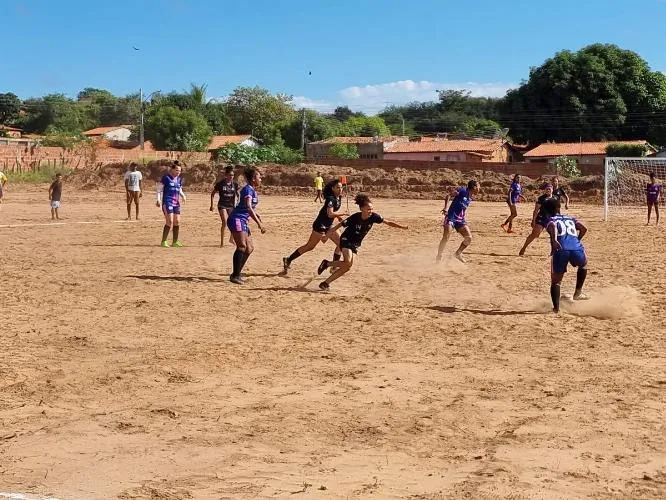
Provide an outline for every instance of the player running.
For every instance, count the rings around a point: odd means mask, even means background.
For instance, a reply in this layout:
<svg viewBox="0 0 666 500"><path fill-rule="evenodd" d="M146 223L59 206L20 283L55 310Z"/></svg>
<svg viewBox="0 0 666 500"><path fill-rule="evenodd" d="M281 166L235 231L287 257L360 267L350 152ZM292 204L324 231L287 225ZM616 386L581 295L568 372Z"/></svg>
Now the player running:
<svg viewBox="0 0 666 500"><path fill-rule="evenodd" d="M549 199L560 199L554 195L554 185L549 184L542 185L543 194L539 196L536 202L532 217L532 232L528 235L524 244L518 255L523 257L528 247L534 240L538 238L544 229L546 220L543 211L543 204Z"/></svg>
<svg viewBox="0 0 666 500"><path fill-rule="evenodd" d="M656 183L654 171L649 173L650 181L646 186L647 204L648 213L647 211L647 225L649 225L651 216L652 208L654 207L656 218L656 226L659 222L659 205L661 194L662 189L662 185Z"/></svg>
<svg viewBox="0 0 666 500"><path fill-rule="evenodd" d="M569 263L574 267L578 267L575 291L573 300L583 300L587 299L582 290L587 274L587 257L581 241L588 229L580 222L570 216L560 214L560 201L554 197L543 202L543 214L547 218L546 229L549 233L552 251L551 284L550 291L554 312L558 314L560 307L560 285Z"/></svg>
<svg viewBox="0 0 666 500"><path fill-rule="evenodd" d="M560 200L561 203L564 200L565 211L569 209L569 203L570 199L564 188L559 185L559 179L556 175L552 179L552 191L553 189L552 195Z"/></svg>
<svg viewBox="0 0 666 500"><path fill-rule="evenodd" d="M142 173L138 169L138 164L133 162L130 165L130 170L127 171L124 177L124 182L126 190L127 210L127 220L131 220L131 208L133 202L135 206L135 219L139 221L139 200L142 196Z"/></svg>
<svg viewBox="0 0 666 500"><path fill-rule="evenodd" d="M329 237L341 227L345 228L340 238L340 247L343 257L343 261L333 261L323 260L318 268L318 275L329 267L335 270L329 278L319 284L319 288L325 291L330 289L330 284L342 276L350 270L354 261L354 257L357 253L364 238L372 228L374 224L384 223L391 227L407 230L408 227L385 219L380 215L374 212L372 202L366 194L358 194L355 198L355 202L361 211L353 214L345 220L330 228L328 232Z"/></svg>
<svg viewBox="0 0 666 500"><path fill-rule="evenodd" d="M436 261L441 262L443 252L450 237L452 227L463 237L463 241L455 253L455 257L462 262L466 262L462 253L472 242L472 233L466 221L466 211L473 199L472 197L480 192L479 185L476 180L470 180L465 187L458 188L454 195L453 201L447 212L447 205L451 196L447 195L442 213L446 214L443 221L443 234L439 244Z"/></svg>
<svg viewBox="0 0 666 500"><path fill-rule="evenodd" d="M256 222L262 234L266 232L260 216L255 210L258 203L258 196L256 190L261 184L261 175L255 168L247 168L244 173L247 184L241 189L237 206L233 210L228 218L227 225L232 234L236 247L233 256L233 270L229 280L233 283L241 285L244 284L241 274L243 268L254 249L250 228L248 223L250 218Z"/></svg>
<svg viewBox="0 0 666 500"><path fill-rule="evenodd" d="M240 189L237 183L234 179L234 168L231 164L224 168L224 177L217 181L213 187L210 196L210 211L213 212L214 197L217 192L219 195L217 209L222 223L220 230L220 247L224 247L224 235L229 216L235 207L239 190ZM233 238L230 234L230 243L233 243Z"/></svg>
<svg viewBox="0 0 666 500"><path fill-rule="evenodd" d="M156 206L161 206L165 219L165 223L162 236L161 247L166 248L170 246L167 241L170 231L173 231L172 246L177 248L184 246L179 239L179 232L181 208L181 197L183 202L187 200L182 188L181 168L179 162L175 161L171 167L168 174L164 174L157 186L157 199Z"/></svg>
<svg viewBox="0 0 666 500"><path fill-rule="evenodd" d="M328 238L336 245L333 257L333 261L339 261L341 257L340 244L340 234L336 231L329 232L333 223L336 218L342 221L342 217L348 214L345 210L341 210L343 186L339 180L334 180L327 183L323 190L324 203L312 225L312 231L307 242L298 248L288 257L283 257L283 270L286 275L292 262L302 255L314 249L319 242L325 243Z"/></svg>
<svg viewBox="0 0 666 500"><path fill-rule="evenodd" d="M526 201L522 194L522 187L520 183L521 178L519 174L515 174L508 192L506 201L510 209L510 214L503 224L501 226L502 229L509 233L513 233L512 226L513 221L517 216L517 203L520 201Z"/></svg>

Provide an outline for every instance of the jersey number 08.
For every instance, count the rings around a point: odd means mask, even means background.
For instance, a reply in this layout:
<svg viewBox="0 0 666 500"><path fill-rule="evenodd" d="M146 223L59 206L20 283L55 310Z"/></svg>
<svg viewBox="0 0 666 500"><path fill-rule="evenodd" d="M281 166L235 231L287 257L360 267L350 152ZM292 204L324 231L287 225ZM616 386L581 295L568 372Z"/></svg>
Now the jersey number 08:
<svg viewBox="0 0 666 500"><path fill-rule="evenodd" d="M568 219L563 221L561 220L556 221L557 236L560 237L566 234L573 236L578 236L575 223L573 220Z"/></svg>

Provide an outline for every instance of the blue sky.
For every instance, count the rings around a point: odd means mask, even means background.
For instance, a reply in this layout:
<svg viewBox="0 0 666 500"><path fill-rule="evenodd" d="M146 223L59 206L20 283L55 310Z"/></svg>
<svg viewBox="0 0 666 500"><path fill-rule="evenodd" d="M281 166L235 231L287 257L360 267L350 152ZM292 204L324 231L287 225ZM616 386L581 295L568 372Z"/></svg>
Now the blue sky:
<svg viewBox="0 0 666 500"><path fill-rule="evenodd" d="M2 0L3 49L0 58L0 92L13 91L22 98L57 92L73 96L85 86L104 88L122 96L143 87L145 92L188 89L190 82L207 84L209 97L223 97L238 85L258 85L295 96L295 103L327 110L341 103L374 114L386 105L434 98L436 88L468 88L476 95L498 96L527 77L530 69L562 49L575 50L594 42L614 43L639 53L655 70L666 71L663 30L666 25L666 0L559 0L555 2L478 0L471 2L436 0L405 1L347 0L328 1L276 0L233 1L229 0L113 0L102 2L75 0Z"/></svg>

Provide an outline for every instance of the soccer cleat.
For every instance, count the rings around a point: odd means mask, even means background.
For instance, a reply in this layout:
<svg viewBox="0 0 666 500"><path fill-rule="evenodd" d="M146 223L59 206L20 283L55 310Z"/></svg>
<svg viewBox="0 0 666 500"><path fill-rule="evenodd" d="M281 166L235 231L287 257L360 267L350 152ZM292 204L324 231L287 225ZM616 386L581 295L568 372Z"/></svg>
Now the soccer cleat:
<svg viewBox="0 0 666 500"><path fill-rule="evenodd" d="M230 275L230 282L231 282L238 285L244 285L245 283L242 279L241 277L233 276L235 275Z"/></svg>
<svg viewBox="0 0 666 500"><path fill-rule="evenodd" d="M177 240L172 243L172 247L176 248L180 248L184 246L182 242L179 240Z"/></svg>
<svg viewBox="0 0 666 500"><path fill-rule="evenodd" d="M576 292L573 297L573 300L577 301L580 300L589 300L589 298L587 295L582 292Z"/></svg>
<svg viewBox="0 0 666 500"><path fill-rule="evenodd" d="M283 257L283 268L284 274L288 274L287 273L290 267L290 263L287 257Z"/></svg>
<svg viewBox="0 0 666 500"><path fill-rule="evenodd" d="M321 275L325 269L326 270L329 266L329 262L326 260L322 260L317 270L318 275Z"/></svg>
<svg viewBox="0 0 666 500"><path fill-rule="evenodd" d="M168 242L166 241L162 241L160 245L163 248L170 248L170 246Z"/></svg>
<svg viewBox="0 0 666 500"><path fill-rule="evenodd" d="M329 291L330 289L330 285L326 282L324 281L319 284L319 288L323 291Z"/></svg>

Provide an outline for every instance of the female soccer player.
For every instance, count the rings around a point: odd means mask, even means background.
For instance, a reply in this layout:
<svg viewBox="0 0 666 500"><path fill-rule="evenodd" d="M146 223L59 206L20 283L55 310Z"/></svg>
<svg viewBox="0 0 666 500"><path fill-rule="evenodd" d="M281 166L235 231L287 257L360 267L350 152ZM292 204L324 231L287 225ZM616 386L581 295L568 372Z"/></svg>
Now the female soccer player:
<svg viewBox="0 0 666 500"><path fill-rule="evenodd" d="M582 290L587 274L587 257L581 241L588 229L581 223L572 217L560 214L560 201L554 197L543 202L543 214L547 217L546 228L550 236L552 251L551 284L550 291L554 312L558 314L560 307L560 285L569 263L574 267L578 267L575 291L573 300L583 300L587 299Z"/></svg>
<svg viewBox="0 0 666 500"><path fill-rule="evenodd" d="M340 244L340 237L337 231L328 233L336 218L341 221L343 216L347 215L346 211L341 210L342 196L343 185L338 180L334 180L327 183L323 189L324 203L312 225L312 231L307 242L298 248L288 257L283 257L283 265L284 273L287 273L292 262L302 255L314 249L319 242L325 242L328 238L335 243L336 247L333 257L333 261L339 261L341 257Z"/></svg>
<svg viewBox="0 0 666 500"><path fill-rule="evenodd" d="M384 223L391 227L407 230L408 227L385 219L380 215L374 212L372 202L366 194L358 194L355 198L355 202L361 211L353 214L345 220L330 228L328 232L329 237L341 227L345 229L340 237L340 247L343 257L343 261L331 261L323 260L318 268L318 275L329 267L335 270L331 276L319 284L320 290L329 290L331 283L341 277L351 269L356 255L364 238L375 224Z"/></svg>
<svg viewBox="0 0 666 500"><path fill-rule="evenodd" d="M255 168L247 168L244 173L247 184L241 189L239 197L238 203L229 216L227 226L231 232L236 246L233 256L233 269L229 279L232 283L241 285L244 284L241 274L243 268L254 249L254 247L248 222L250 218L256 222L262 234L266 232L261 217L255 210L258 203L258 196L256 190L261 184L261 175Z"/></svg>
<svg viewBox="0 0 666 500"><path fill-rule="evenodd" d="M565 209L568 210L569 206L569 197L564 189L559 184L559 179L556 175L552 179L552 184L553 190L552 195L560 200L560 203L564 198Z"/></svg>
<svg viewBox="0 0 666 500"><path fill-rule="evenodd" d="M179 162L175 161L171 166L168 173L163 176L157 186L157 199L156 206L161 206L165 219L165 223L162 236L161 247L166 248L170 246L167 241L169 233L173 229L172 247L183 247L183 245L179 238L179 233L181 206L181 197L183 202L187 200L182 188L181 168Z"/></svg>
<svg viewBox="0 0 666 500"><path fill-rule="evenodd" d="M545 226L546 219L543 213L543 205L545 201L552 198L559 199L554 195L553 186L550 184L544 184L542 187L543 193L536 201L532 219L532 232L528 235L524 244L519 253L523 257L529 245L540 236Z"/></svg>
<svg viewBox="0 0 666 500"><path fill-rule="evenodd" d="M229 165L224 168L224 177L217 181L214 185L210 194L210 211L212 212L213 208L215 193L219 194L217 209L221 220L220 237L220 247L224 247L224 237L225 229L227 224L228 218L235 206L239 189L238 185L234 180L234 167ZM233 237L230 237L230 243L233 243Z"/></svg>
<svg viewBox="0 0 666 500"><path fill-rule="evenodd" d="M647 205L648 210L647 217L647 225L649 225L651 216L652 208L654 207L656 218L656 226L659 222L659 202L660 200L662 187L661 184L657 184L655 180L655 176L654 172L650 172L649 176L651 181L646 185Z"/></svg>
<svg viewBox="0 0 666 500"><path fill-rule="evenodd" d="M466 262L461 253L471 244L472 238L472 233L466 221L466 211L473 199L472 197L480 192L477 180L470 180L466 187L462 187L458 188L453 196L454 198L447 212L447 205L451 196L447 195L442 213L446 214L443 221L443 234L438 247L437 262L441 261L443 252L450 237L451 233L451 228L455 229L464 239L455 253L455 257L462 262Z"/></svg>
<svg viewBox="0 0 666 500"><path fill-rule="evenodd" d="M513 221L517 216L517 209L516 204L520 201L524 201L525 199L522 194L522 187L520 183L521 178L519 174L515 174L507 195L507 203L510 209L510 215L500 227L509 233L513 233L512 226Z"/></svg>

